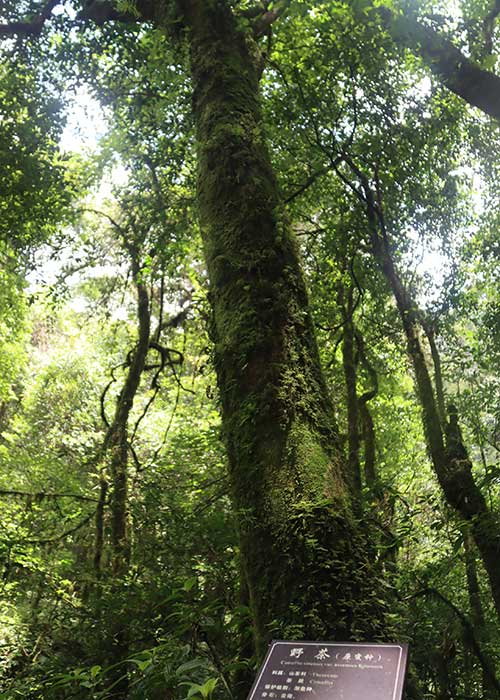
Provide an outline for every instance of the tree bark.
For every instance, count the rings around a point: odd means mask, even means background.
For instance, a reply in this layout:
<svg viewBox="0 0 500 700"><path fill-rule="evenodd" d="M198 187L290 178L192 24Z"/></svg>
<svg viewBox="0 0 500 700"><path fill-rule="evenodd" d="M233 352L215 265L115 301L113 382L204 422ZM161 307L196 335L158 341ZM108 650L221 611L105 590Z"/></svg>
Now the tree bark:
<svg viewBox="0 0 500 700"><path fill-rule="evenodd" d="M363 336L357 328L355 334L357 352L361 363L369 377L371 382L372 387L359 396L358 401L358 407L362 428L362 434L364 446L364 457L363 470L366 484L373 496L380 502L383 500L384 496L378 476L376 466L376 449L375 428L372 416L367 404L378 394L378 378L376 372L368 360L365 349L365 344Z"/></svg>
<svg viewBox="0 0 500 700"><path fill-rule="evenodd" d="M489 509L485 499L473 476L472 465L467 453L458 423L458 416L454 407L449 406L449 420L443 427L436 397L421 340L421 315L414 301L402 282L394 263L381 204L376 199L366 175L346 153L343 159L361 183L361 191L356 188L340 173L342 178L365 204L370 238L374 255L393 293L406 337L408 354L413 364L416 387L422 411L422 422L428 450L436 475L448 504L469 524L488 576L497 614L500 619L500 568L497 563L500 552L500 524L497 515ZM439 375L438 390L442 401L442 380L440 374L440 363L436 361L438 352L435 343L432 348L435 373Z"/></svg>
<svg viewBox="0 0 500 700"><path fill-rule="evenodd" d="M271 637L350 639L381 636L384 629L383 611L375 599L375 585L371 577L364 536L355 520L346 471L339 449L333 409L323 377L297 250L283 209L266 147L259 103L259 57L254 42L237 29L235 19L226 4L192 0L184 5L184 18L188 28L194 96L193 104L198 146L198 198L205 255L210 277L210 296L213 312L212 334L215 345L215 361L234 501L239 521L242 557L253 615L257 653L262 654Z"/></svg>
<svg viewBox="0 0 500 700"><path fill-rule="evenodd" d="M143 18L166 28L183 24L189 44L198 153L198 201L206 261L210 278L215 360L235 507L239 517L242 558L254 620L257 652L262 655L271 636L342 639L379 638L388 633L384 619L384 610L367 555L367 536L355 518L346 464L340 452L332 405L322 373L296 245L286 217L266 147L260 110L259 84L262 62L251 31L240 30L228 2L221 0L138 0L137 7ZM126 569L129 553L126 523L127 484L126 459L126 422L147 350L141 329L139 343L123 389L108 440L112 470L113 569L117 575ZM82 15L100 22L110 19L127 19L116 11L112 2L86 2ZM266 23L276 18L275 11L266 14Z"/></svg>
<svg viewBox="0 0 500 700"><path fill-rule="evenodd" d="M94 560L93 558L94 570L97 578L100 578L103 552L104 546L104 518L106 501L108 489L108 483L102 469L101 470L99 478L100 490L99 499L96 512L95 521L95 526L96 530L95 535Z"/></svg>
<svg viewBox="0 0 500 700"><path fill-rule="evenodd" d="M125 382L118 398L114 417L105 439L105 448L111 457L109 461L112 483L111 506L112 559L113 576L122 578L128 570L130 559L130 541L128 523L128 419L144 368L149 347L150 335L150 322L149 299L147 288L139 281L140 273L137 262L135 262L133 275L136 282L138 301L137 313L138 319L138 341L132 355Z"/></svg>
<svg viewBox="0 0 500 700"><path fill-rule="evenodd" d="M129 468L129 435L128 422L145 364L150 344L151 322L150 318L149 295L146 287L141 280L141 271L138 252L132 241L124 240L132 260L132 273L137 293L137 306L138 338L136 346L130 357L130 362L124 383L117 400L115 414L106 434L103 451L108 455L111 475L111 559L113 582L117 590L121 589L123 581L129 572L131 553L131 547L129 529L129 500L128 496ZM124 610L111 621L109 633L111 644L108 662L112 669L110 679L113 689L113 696L120 700L124 700L128 697L129 689L128 671L124 663L129 651L129 627ZM102 522L97 521L98 528L97 539Z"/></svg>

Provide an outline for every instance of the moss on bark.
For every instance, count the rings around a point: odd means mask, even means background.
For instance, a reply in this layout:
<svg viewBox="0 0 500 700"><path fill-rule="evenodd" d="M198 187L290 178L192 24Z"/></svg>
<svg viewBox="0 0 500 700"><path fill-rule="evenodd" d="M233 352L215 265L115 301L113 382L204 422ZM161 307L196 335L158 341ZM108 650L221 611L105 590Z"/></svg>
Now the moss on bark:
<svg viewBox="0 0 500 700"><path fill-rule="evenodd" d="M255 624L256 648L262 654L271 637L351 639L381 636L384 627L383 608L376 594L376 584L366 556L366 541L353 514L350 492L339 450L332 404L323 378L298 253L282 205L266 147L259 104L259 63L255 44L237 27L230 9L222 2L194 2L186 3L185 14L189 35L199 162L198 197L205 253L210 277L216 366L235 505L239 517L242 555Z"/></svg>

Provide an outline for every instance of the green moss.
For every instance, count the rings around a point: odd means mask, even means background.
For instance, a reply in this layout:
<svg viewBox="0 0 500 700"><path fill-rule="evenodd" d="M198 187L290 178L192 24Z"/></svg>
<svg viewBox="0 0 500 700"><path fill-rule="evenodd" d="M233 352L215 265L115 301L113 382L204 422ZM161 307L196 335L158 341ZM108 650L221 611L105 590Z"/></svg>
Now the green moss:
<svg viewBox="0 0 500 700"><path fill-rule="evenodd" d="M256 60L249 43L234 26L231 13L206 10L204 21L198 24L191 51L199 162L199 201L205 253L210 277L216 367L235 507L240 525L241 545L255 625L257 648L262 651L272 635L344 638L375 630L374 614L368 614L374 601L366 589L370 585L365 543L352 512L338 452L333 410L319 363L318 352L296 246L279 195L262 134Z"/></svg>

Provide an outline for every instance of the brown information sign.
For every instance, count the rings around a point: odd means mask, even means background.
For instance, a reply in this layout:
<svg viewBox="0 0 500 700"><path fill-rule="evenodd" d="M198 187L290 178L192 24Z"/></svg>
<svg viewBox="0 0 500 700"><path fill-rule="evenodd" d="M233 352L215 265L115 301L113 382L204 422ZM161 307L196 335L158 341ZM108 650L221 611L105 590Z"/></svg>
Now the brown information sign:
<svg viewBox="0 0 500 700"><path fill-rule="evenodd" d="M401 700L402 696L408 651L407 644L338 643L273 641L249 696L248 700Z"/></svg>

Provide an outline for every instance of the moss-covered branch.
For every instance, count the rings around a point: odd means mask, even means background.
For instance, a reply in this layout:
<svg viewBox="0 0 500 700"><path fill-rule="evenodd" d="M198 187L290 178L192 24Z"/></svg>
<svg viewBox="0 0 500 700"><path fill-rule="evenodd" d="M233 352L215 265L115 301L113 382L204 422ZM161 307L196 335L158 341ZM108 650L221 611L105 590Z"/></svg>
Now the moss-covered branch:
<svg viewBox="0 0 500 700"><path fill-rule="evenodd" d="M378 11L388 32L395 42L408 48L420 57L430 69L446 87L471 105L476 107L496 119L500 119L500 77L480 67L469 58L448 39L440 35L433 29L424 25L412 16L396 14L385 7L379 7Z"/></svg>

